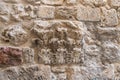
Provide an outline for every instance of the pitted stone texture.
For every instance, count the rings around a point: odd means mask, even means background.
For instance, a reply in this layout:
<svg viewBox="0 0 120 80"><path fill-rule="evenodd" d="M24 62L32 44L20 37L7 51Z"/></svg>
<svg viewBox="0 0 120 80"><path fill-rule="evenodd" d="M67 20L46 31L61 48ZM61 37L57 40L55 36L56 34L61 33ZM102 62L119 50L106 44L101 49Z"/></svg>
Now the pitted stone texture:
<svg viewBox="0 0 120 80"><path fill-rule="evenodd" d="M0 71L0 77L1 75L0 79L2 80L6 79L7 80L51 80L51 75L50 66L41 65L33 64L31 65L25 65L17 67L11 67L7 68L4 70Z"/></svg>
<svg viewBox="0 0 120 80"><path fill-rule="evenodd" d="M53 5L62 5L64 0L41 0L44 4Z"/></svg>
<svg viewBox="0 0 120 80"><path fill-rule="evenodd" d="M3 1L11 3L16 3L20 0L3 0Z"/></svg>
<svg viewBox="0 0 120 80"><path fill-rule="evenodd" d="M23 54L21 49L17 48L9 47L0 47L0 67L9 66L14 65L18 65L22 64L22 54Z"/></svg>
<svg viewBox="0 0 120 80"><path fill-rule="evenodd" d="M103 17L103 21L102 19L103 23L103 27L104 25L107 26L116 26L118 24L118 20L117 13L115 9L112 9L108 10L104 8L102 8L102 11L104 16Z"/></svg>
<svg viewBox="0 0 120 80"><path fill-rule="evenodd" d="M68 69L69 73L68 73L70 77L69 76L69 80L92 80L97 79L98 80L102 80L107 79L103 77L102 74L100 74L102 71L101 72L102 68L98 66L91 67L89 66L80 66L82 67L75 65L77 66L70 66ZM94 64L93 63L93 65L94 65Z"/></svg>
<svg viewBox="0 0 120 80"><path fill-rule="evenodd" d="M51 6L40 6L38 12L37 10L37 15L39 18L46 19L53 19L54 17L55 7Z"/></svg>
<svg viewBox="0 0 120 80"><path fill-rule="evenodd" d="M36 44L39 45L39 50L38 54L39 56L39 60L37 60L41 63L50 64L67 64L76 63L80 63L82 58L81 58L82 56L81 45L80 41L82 40L83 33L84 35L83 28L83 24L80 22L63 21L59 22L60 21L48 21L50 22L44 21L37 21L36 20L35 25L33 29L33 32L39 37L38 42L40 44Z"/></svg>
<svg viewBox="0 0 120 80"><path fill-rule="evenodd" d="M112 63L116 63L120 61L120 49L119 45L116 44L112 42L106 41L108 42L104 42L102 47L103 49L103 54L101 55L101 59L103 64L110 63L111 64Z"/></svg>
<svg viewBox="0 0 120 80"><path fill-rule="evenodd" d="M102 6L106 4L107 2L107 0L83 0L83 4L93 6Z"/></svg>
<svg viewBox="0 0 120 80"><path fill-rule="evenodd" d="M102 6L106 4L107 2L107 0L93 0L96 7L97 6Z"/></svg>
<svg viewBox="0 0 120 80"><path fill-rule="evenodd" d="M115 27L109 28L111 27L108 28L104 27L106 28L98 27L97 28L98 33L97 36L99 38L96 38L102 42L106 41L119 42L120 41L119 37L120 33L120 29L118 28L113 28Z"/></svg>
<svg viewBox="0 0 120 80"><path fill-rule="evenodd" d="M110 5L113 7L119 7L120 5L120 0L110 0Z"/></svg>
<svg viewBox="0 0 120 80"><path fill-rule="evenodd" d="M25 64L30 63L34 63L34 50L30 48L21 48L17 47L5 46L1 46L0 49L0 67L4 67L15 66L22 65L20 64L27 63Z"/></svg>
<svg viewBox="0 0 120 80"><path fill-rule="evenodd" d="M75 4L77 1L78 0L67 0L67 4Z"/></svg>
<svg viewBox="0 0 120 80"><path fill-rule="evenodd" d="M2 35L3 40L4 40L11 43L11 44L16 45L20 45L26 42L27 40L27 36L28 38L27 32L23 29L21 24L15 24L17 25L12 25L7 28L6 28L3 30L1 35Z"/></svg>
<svg viewBox="0 0 120 80"><path fill-rule="evenodd" d="M74 20L76 20L77 8L75 7L71 7L63 6L65 7L61 6L63 7L56 7L56 9L55 14L56 18L61 19Z"/></svg>
<svg viewBox="0 0 120 80"><path fill-rule="evenodd" d="M34 63L35 62L34 59L34 50L30 48L25 47L27 48L22 48L23 54L23 59L24 63Z"/></svg>
<svg viewBox="0 0 120 80"><path fill-rule="evenodd" d="M7 4L1 2L0 5L0 15L8 15L9 11L9 6L8 8Z"/></svg>
<svg viewBox="0 0 120 80"><path fill-rule="evenodd" d="M66 71L67 66L66 65L62 65L60 66L55 66L51 67L51 71L55 73L65 73Z"/></svg>
<svg viewBox="0 0 120 80"><path fill-rule="evenodd" d="M100 21L101 17L100 13L101 15L101 13L99 8L93 8L88 6L86 7L82 5L80 5L78 6L77 15L77 19L80 21Z"/></svg>

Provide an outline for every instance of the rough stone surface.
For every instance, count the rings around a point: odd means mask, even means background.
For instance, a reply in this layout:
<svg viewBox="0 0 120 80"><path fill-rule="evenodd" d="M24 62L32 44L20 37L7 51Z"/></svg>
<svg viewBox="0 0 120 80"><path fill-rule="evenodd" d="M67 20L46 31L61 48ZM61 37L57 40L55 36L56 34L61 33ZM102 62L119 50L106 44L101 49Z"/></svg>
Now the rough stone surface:
<svg viewBox="0 0 120 80"><path fill-rule="evenodd" d="M62 4L64 0L41 0L44 4L53 5L62 5Z"/></svg>
<svg viewBox="0 0 120 80"><path fill-rule="evenodd" d="M44 22L39 21L35 21L36 25L34 26L33 31L34 32L37 34L40 39L39 40L38 39L39 43L38 45L40 46L39 51L39 59L40 63L42 60L46 65L47 63L52 64L62 64L66 63L64 64L75 63L80 63L81 59L80 57L82 57L81 49L81 45L80 41L81 41L83 35L82 30L83 25L82 24L81 22L75 22L67 21L69 22L60 21L62 22L54 21L48 22L44 21ZM46 27L44 27L43 23L45 23ZM80 24L78 27L77 24ZM48 26L46 25L47 23L48 25ZM46 48L43 48L44 47Z"/></svg>
<svg viewBox="0 0 120 80"><path fill-rule="evenodd" d="M40 6L38 11L37 14L39 18L48 18L49 19L54 18L54 16L55 8L51 6Z"/></svg>
<svg viewBox="0 0 120 80"><path fill-rule="evenodd" d="M110 0L110 3L112 7L119 7L120 5L120 1L118 0Z"/></svg>
<svg viewBox="0 0 120 80"><path fill-rule="evenodd" d="M67 4L75 4L77 1L78 0L67 0Z"/></svg>
<svg viewBox="0 0 120 80"><path fill-rule="evenodd" d="M0 67L4 66L7 65L5 66L14 65L18 65L22 63L22 57L21 59L22 55L22 50L16 48L6 47L0 47Z"/></svg>
<svg viewBox="0 0 120 80"><path fill-rule="evenodd" d="M120 0L0 0L0 80L120 80L120 7Z"/></svg>
<svg viewBox="0 0 120 80"><path fill-rule="evenodd" d="M100 21L100 13L101 15L100 10L99 8L94 8L87 6L87 7L80 5L79 7L78 5L77 15L77 19L81 21Z"/></svg>
<svg viewBox="0 0 120 80"><path fill-rule="evenodd" d="M8 28L4 29L1 36L3 39L4 40L10 42L11 44L18 45L22 44L27 41L27 36L28 36L26 31L23 29L21 24L16 24L18 25L12 25Z"/></svg>
<svg viewBox="0 0 120 80"><path fill-rule="evenodd" d="M117 13L115 9L106 10L105 8L102 8L103 14L104 16L103 20L104 24L106 24L108 26L114 26L118 24L118 20Z"/></svg>
<svg viewBox="0 0 120 80"><path fill-rule="evenodd" d="M77 10L76 7L70 7L64 6L66 7L57 7L55 13L56 18L61 19L74 20L76 19Z"/></svg>

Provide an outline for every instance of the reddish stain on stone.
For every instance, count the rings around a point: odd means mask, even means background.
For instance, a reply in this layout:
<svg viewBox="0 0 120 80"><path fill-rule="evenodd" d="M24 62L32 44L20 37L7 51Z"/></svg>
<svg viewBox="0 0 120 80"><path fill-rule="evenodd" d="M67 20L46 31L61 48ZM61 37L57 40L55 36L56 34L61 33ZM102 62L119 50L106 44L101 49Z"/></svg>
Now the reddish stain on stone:
<svg viewBox="0 0 120 80"><path fill-rule="evenodd" d="M11 65L15 66L13 65L18 65L22 63L22 50L18 49L19 48L5 47L0 47L0 67L5 66L13 66Z"/></svg>

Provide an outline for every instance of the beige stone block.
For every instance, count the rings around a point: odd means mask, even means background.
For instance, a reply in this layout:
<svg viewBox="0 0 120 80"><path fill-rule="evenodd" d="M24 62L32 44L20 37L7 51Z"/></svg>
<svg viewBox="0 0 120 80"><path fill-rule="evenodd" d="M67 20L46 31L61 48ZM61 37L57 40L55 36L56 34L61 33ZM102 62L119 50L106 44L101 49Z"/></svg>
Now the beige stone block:
<svg viewBox="0 0 120 80"><path fill-rule="evenodd" d="M4 0L5 2L14 3L18 2L20 0Z"/></svg>
<svg viewBox="0 0 120 80"><path fill-rule="evenodd" d="M9 28L2 29L4 30L1 32L1 36L3 40L10 43L14 45L21 45L25 43L26 41L27 43L28 36L26 31L24 30L22 25L21 24L18 24L14 25L10 25Z"/></svg>
<svg viewBox="0 0 120 80"><path fill-rule="evenodd" d="M54 16L55 8L51 6L40 6L38 11L37 12L37 16L40 18L44 18L47 19L45 18L49 19L54 18Z"/></svg>
<svg viewBox="0 0 120 80"><path fill-rule="evenodd" d="M84 0L82 1L85 5L96 6L102 6L106 4L107 2L107 0Z"/></svg>
<svg viewBox="0 0 120 80"><path fill-rule="evenodd" d="M63 4L63 0L41 0L44 4L53 5L62 5Z"/></svg>
<svg viewBox="0 0 120 80"><path fill-rule="evenodd" d="M107 2L107 0L93 0L95 5L98 6L105 5Z"/></svg>
<svg viewBox="0 0 120 80"><path fill-rule="evenodd" d="M81 5L78 7L77 14L77 19L81 21L100 21L100 9L98 8L93 8L88 6L86 7Z"/></svg>
<svg viewBox="0 0 120 80"><path fill-rule="evenodd" d="M102 10L104 17L102 21L103 21L103 25L104 24L107 26L114 26L118 24L118 20L117 13L115 9L106 10L105 8L102 8Z"/></svg>
<svg viewBox="0 0 120 80"><path fill-rule="evenodd" d="M75 17L77 13L77 8L72 6L73 7L69 7L65 6L63 7L64 6L60 7L56 7L55 16L56 18L60 19L64 19L75 20L76 18Z"/></svg>
<svg viewBox="0 0 120 80"><path fill-rule="evenodd" d="M75 4L77 1L78 0L67 0L67 4Z"/></svg>

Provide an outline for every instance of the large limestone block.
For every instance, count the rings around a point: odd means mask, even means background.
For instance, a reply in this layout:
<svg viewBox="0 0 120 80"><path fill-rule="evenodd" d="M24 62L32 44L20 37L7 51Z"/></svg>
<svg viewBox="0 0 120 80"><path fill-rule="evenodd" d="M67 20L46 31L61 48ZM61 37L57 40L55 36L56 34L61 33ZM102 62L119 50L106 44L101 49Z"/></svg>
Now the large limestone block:
<svg viewBox="0 0 120 80"><path fill-rule="evenodd" d="M53 5L62 5L62 4L64 0L41 0L44 4Z"/></svg>
<svg viewBox="0 0 120 80"><path fill-rule="evenodd" d="M71 20L75 20L76 19L77 9L77 8L72 6L72 7L63 6L65 7L61 6L63 7L56 7L56 9L55 14L56 18L61 19L65 19L69 20L67 19Z"/></svg>
<svg viewBox="0 0 120 80"><path fill-rule="evenodd" d="M118 20L117 13L115 9L112 9L108 10L104 8L102 8L103 16L103 21L102 19L103 23L103 27L104 25L109 26L116 26L118 24Z"/></svg>
<svg viewBox="0 0 120 80"><path fill-rule="evenodd" d="M3 29L1 36L4 41L9 42L14 45L20 45L26 42L28 37L27 33L23 28L21 24L14 24L16 25L11 25L7 28Z"/></svg>
<svg viewBox="0 0 120 80"><path fill-rule="evenodd" d="M94 8L87 6L87 7L80 5L79 7L78 5L77 15L77 19L80 21L100 21L101 16L100 15L100 9L98 8Z"/></svg>
<svg viewBox="0 0 120 80"><path fill-rule="evenodd" d="M44 18L42 19L46 18L44 19L50 19L54 18L54 16L55 8L51 6L40 6L38 11L37 12L37 16L40 18Z"/></svg>
<svg viewBox="0 0 120 80"><path fill-rule="evenodd" d="M101 56L101 60L103 64L110 63L111 64L112 63L116 63L120 61L120 49L119 45L116 44L112 42L108 41L104 42L102 46L103 50L103 52Z"/></svg>

